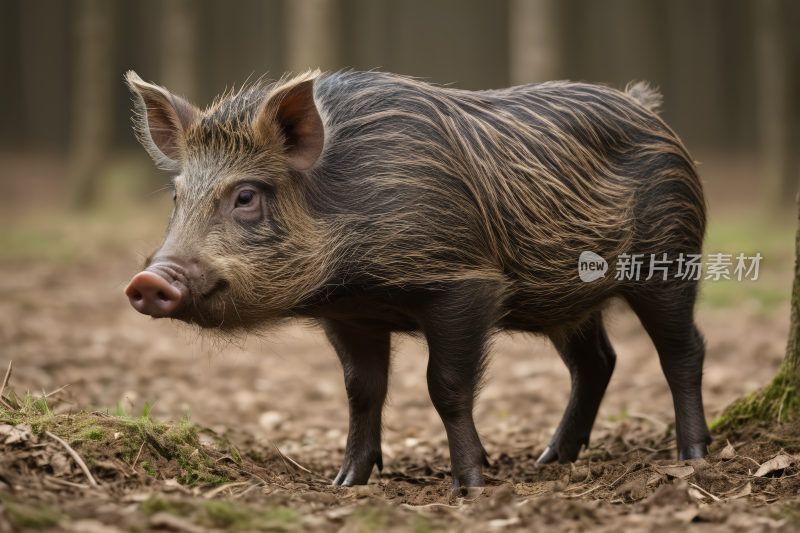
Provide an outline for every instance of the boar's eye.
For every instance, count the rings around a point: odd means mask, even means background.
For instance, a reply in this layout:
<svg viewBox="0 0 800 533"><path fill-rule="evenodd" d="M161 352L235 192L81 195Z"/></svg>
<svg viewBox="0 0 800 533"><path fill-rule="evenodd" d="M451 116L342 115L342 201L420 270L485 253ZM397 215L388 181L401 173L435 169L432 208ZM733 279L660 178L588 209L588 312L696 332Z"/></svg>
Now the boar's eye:
<svg viewBox="0 0 800 533"><path fill-rule="evenodd" d="M240 192L237 198L236 207L241 206L248 205L253 199L254 195L252 191L245 190Z"/></svg>
<svg viewBox="0 0 800 533"><path fill-rule="evenodd" d="M248 186L233 192L231 198L232 202L226 205L232 205L232 214L239 222L255 223L262 219L262 204L259 190Z"/></svg>

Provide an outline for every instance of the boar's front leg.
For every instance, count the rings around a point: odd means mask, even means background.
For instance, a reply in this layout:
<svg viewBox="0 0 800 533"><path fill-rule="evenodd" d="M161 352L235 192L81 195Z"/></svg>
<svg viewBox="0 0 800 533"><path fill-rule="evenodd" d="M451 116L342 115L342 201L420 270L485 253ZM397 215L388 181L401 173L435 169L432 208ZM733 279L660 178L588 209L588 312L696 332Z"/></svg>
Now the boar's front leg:
<svg viewBox="0 0 800 533"><path fill-rule="evenodd" d="M381 438L382 408L386 397L390 364L390 331L327 319L322 326L342 365L349 405L349 430L343 465L333 484L347 486L367 484L375 464L382 471Z"/></svg>
<svg viewBox="0 0 800 533"><path fill-rule="evenodd" d="M464 488L485 486L481 467L489 465L473 419L473 407L487 362L487 344L498 316L499 307L498 300L502 292L480 282L464 282L457 289L441 295L427 305L421 317L421 325L429 347L429 361L427 371L428 386L431 399L445 426L450 450L453 481L453 493L466 493Z"/></svg>

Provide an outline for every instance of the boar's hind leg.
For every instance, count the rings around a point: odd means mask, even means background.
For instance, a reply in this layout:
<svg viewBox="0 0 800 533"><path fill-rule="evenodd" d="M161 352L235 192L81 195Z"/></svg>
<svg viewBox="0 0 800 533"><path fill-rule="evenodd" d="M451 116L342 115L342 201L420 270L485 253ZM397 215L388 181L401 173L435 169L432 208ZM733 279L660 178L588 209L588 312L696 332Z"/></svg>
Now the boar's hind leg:
<svg viewBox="0 0 800 533"><path fill-rule="evenodd" d="M494 326L499 308L498 300L502 292L483 282L462 282L457 288L438 297L427 305L421 317L421 326L427 340L429 351L427 378L430 397L445 426L450 452L454 491L462 487L484 487L482 467L487 464L486 455L473 420L473 406L487 362L487 342Z"/></svg>
<svg viewBox="0 0 800 533"><path fill-rule="evenodd" d="M382 471L381 438L382 408L386 397L390 362L390 331L357 326L338 321L325 320L323 327L342 364L348 398L350 424L343 465L333 484L344 486L367 484L375 464Z"/></svg>
<svg viewBox="0 0 800 533"><path fill-rule="evenodd" d="M551 463L557 461L563 463L576 460L582 445L588 445L590 434L598 409L615 366L616 355L608 339L602 323L602 316L599 312L590 319L581 325L579 329L566 335L559 333L552 334L551 339L570 372L572 384L570 399L563 418L549 445L537 460L537 464Z"/></svg>
<svg viewBox="0 0 800 533"><path fill-rule="evenodd" d="M694 307L697 285L685 285L679 289L673 286L669 291L656 287L645 295L629 296L627 300L640 319L657 350L661 365L672 393L676 419L677 446L680 460L704 457L711 439L704 417L701 388L703 365L705 350L704 341L694 322Z"/></svg>

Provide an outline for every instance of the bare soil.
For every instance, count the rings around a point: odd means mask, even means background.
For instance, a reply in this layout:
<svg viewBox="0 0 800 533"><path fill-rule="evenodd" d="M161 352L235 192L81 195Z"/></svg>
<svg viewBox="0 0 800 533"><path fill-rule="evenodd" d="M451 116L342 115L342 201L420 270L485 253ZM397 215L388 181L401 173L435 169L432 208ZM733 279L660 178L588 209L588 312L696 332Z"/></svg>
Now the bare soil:
<svg viewBox="0 0 800 533"><path fill-rule="evenodd" d="M64 467L60 445L40 435L6 444L0 435L0 532L33 528L55 531L398 531L487 531L491 530L594 531L708 530L713 531L793 531L800 515L800 426L789 424L776 428L749 427L715 440L708 459L679 462L675 454L673 402L653 347L634 315L622 304L612 306L606 317L618 362L595 425L590 446L573 465L533 466L551 437L569 398L569 374L551 346L542 339L516 334L501 335L496 340L491 374L474 414L490 459L487 490L473 503L450 501L449 455L444 430L428 396L425 379L426 347L420 340L396 338L389 406L385 414L384 471L374 473L367 488L332 488L322 478L334 478L343 455L347 429L347 404L340 364L320 333L306 324L290 323L262 338L243 339L239 345L215 345L176 323L139 316L122 293L125 283L137 269L130 238L138 235L155 242L163 222L108 218L72 222L80 233L80 254L46 256L24 253L0 255L0 379L10 359L15 363L11 383L18 394L67 388L50 398L50 408L65 420L83 410L114 415L118 402L130 413L140 413L146 400L153 405L150 415L160 420L180 420L189 408L192 422L200 428L198 449L212 450L232 467L225 484L186 480L184 468L148 448L134 462L126 448L101 455L100 443L76 444L75 449L94 458L91 469L100 486L94 489L74 463ZM725 309L700 306L697 323L708 340L703 392L707 420L711 422L726 404L771 380L783 359L788 331L788 303L780 304L770 313L749 305ZM285 464L270 440L286 455L317 474L311 476ZM780 467L758 477L759 468L778 455ZM66 237L54 229L55 242ZM241 464L228 459L240 454Z"/></svg>

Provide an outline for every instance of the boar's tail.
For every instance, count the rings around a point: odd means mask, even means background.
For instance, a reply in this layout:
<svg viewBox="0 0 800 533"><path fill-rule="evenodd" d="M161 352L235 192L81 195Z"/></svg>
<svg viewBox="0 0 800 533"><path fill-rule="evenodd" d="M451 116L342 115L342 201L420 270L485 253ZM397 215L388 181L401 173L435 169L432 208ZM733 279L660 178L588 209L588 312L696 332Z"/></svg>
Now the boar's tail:
<svg viewBox="0 0 800 533"><path fill-rule="evenodd" d="M648 81L639 81L637 82L630 82L626 87L624 92L635 100L644 107L653 112L657 112L663 102L663 98L657 87L653 87Z"/></svg>

